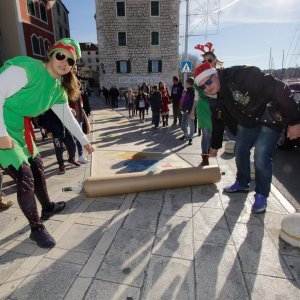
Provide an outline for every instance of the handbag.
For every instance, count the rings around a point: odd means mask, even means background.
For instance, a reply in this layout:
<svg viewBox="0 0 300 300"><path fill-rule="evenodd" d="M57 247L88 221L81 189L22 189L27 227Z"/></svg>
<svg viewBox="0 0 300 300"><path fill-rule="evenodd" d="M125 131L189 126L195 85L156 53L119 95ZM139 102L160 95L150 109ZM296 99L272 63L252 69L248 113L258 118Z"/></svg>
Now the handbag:
<svg viewBox="0 0 300 300"><path fill-rule="evenodd" d="M82 118L83 116L82 131L86 134L90 134L91 128L91 126L88 118L84 110L82 108Z"/></svg>

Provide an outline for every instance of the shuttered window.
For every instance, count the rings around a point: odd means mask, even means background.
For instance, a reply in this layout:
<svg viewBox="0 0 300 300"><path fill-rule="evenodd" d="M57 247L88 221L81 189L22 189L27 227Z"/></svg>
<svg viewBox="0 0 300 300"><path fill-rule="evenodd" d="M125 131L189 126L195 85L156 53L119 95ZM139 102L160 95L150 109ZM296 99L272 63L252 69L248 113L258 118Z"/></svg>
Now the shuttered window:
<svg viewBox="0 0 300 300"><path fill-rule="evenodd" d="M148 63L148 72L151 73L158 73L162 72L162 60L149 60Z"/></svg>
<svg viewBox="0 0 300 300"><path fill-rule="evenodd" d="M159 32L151 32L151 45L159 45Z"/></svg>
<svg viewBox="0 0 300 300"><path fill-rule="evenodd" d="M126 46L126 32L118 32L118 42L119 46Z"/></svg>
<svg viewBox="0 0 300 300"><path fill-rule="evenodd" d="M118 17L123 16L125 16L125 2L123 1L118 1L117 3L116 1L117 15Z"/></svg>
<svg viewBox="0 0 300 300"><path fill-rule="evenodd" d="M131 73L131 64L129 60L119 60L121 61L117 61L117 73Z"/></svg>
<svg viewBox="0 0 300 300"><path fill-rule="evenodd" d="M151 16L159 16L159 1L151 1Z"/></svg>

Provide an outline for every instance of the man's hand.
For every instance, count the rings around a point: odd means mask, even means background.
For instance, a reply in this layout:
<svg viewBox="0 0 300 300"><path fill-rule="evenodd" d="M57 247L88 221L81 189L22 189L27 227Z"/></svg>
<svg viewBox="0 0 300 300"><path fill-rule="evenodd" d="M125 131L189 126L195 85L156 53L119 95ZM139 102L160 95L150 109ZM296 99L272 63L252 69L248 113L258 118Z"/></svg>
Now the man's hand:
<svg viewBox="0 0 300 300"><path fill-rule="evenodd" d="M11 138L9 137L11 136L1 136L0 139L0 149L10 149L14 147L14 144Z"/></svg>
<svg viewBox="0 0 300 300"><path fill-rule="evenodd" d="M94 150L94 149L91 144L88 144L84 145L84 147L88 153L89 154L90 154L95 151Z"/></svg>
<svg viewBox="0 0 300 300"><path fill-rule="evenodd" d="M212 149L212 147L209 151L210 158L211 157L216 157L218 152L218 149Z"/></svg>
<svg viewBox="0 0 300 300"><path fill-rule="evenodd" d="M300 136L300 124L295 124L297 125L289 125L287 129L287 137L292 140L293 139L299 138Z"/></svg>

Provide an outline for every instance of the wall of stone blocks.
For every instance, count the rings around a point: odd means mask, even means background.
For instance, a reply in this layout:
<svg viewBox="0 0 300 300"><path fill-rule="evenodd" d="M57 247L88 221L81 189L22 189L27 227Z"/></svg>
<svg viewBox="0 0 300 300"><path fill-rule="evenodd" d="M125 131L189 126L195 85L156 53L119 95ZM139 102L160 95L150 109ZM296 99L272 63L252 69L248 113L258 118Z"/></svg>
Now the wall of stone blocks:
<svg viewBox="0 0 300 300"><path fill-rule="evenodd" d="M117 17L116 0L96 0L96 19L100 66L102 63L102 68L100 68L100 85L108 88L112 85L119 87L131 87L136 88L143 80L151 84L156 84L159 80L163 81L170 87L173 75L178 75L179 29L179 0L160 0L159 3L160 16L151 16L151 0L125 0L126 10L126 17ZM116 62L119 60L130 60L131 66L131 73L117 73ZM148 60L162 60L162 73L148 73ZM160 41L158 46L151 46L151 31L158 31ZM118 32L126 32L127 40L126 46L118 46Z"/></svg>

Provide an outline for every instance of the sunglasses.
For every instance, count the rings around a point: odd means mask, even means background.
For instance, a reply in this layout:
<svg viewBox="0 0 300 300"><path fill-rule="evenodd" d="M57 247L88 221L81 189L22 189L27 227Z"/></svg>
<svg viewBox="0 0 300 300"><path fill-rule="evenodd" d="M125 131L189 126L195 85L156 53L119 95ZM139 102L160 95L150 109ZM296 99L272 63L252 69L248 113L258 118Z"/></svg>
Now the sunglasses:
<svg viewBox="0 0 300 300"><path fill-rule="evenodd" d="M206 88L206 86L210 86L213 82L212 78L214 75L215 74L211 75L211 76L205 83L200 86L199 85L200 90L204 91Z"/></svg>
<svg viewBox="0 0 300 300"><path fill-rule="evenodd" d="M205 59L201 62L203 63L207 62L212 63L214 61L210 58L206 60Z"/></svg>
<svg viewBox="0 0 300 300"><path fill-rule="evenodd" d="M58 61L62 61L66 59L69 66L74 66L75 64L75 60L74 60L71 58L66 58L66 57L63 53L59 52L57 52L55 56Z"/></svg>

